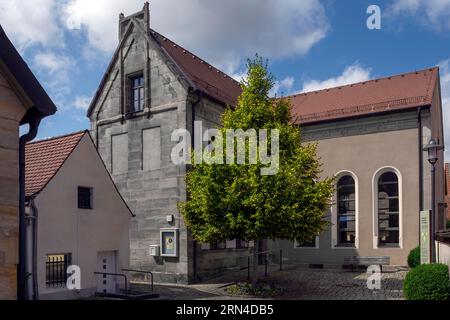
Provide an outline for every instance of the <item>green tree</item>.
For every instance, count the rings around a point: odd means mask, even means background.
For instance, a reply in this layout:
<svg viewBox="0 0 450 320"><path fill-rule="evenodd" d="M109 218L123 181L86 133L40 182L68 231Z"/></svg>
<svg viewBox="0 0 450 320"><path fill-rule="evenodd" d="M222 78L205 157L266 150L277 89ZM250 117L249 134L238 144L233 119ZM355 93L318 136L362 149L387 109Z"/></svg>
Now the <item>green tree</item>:
<svg viewBox="0 0 450 320"><path fill-rule="evenodd" d="M257 276L257 244L259 239L281 239L296 240L300 242L313 241L328 223L324 219L324 214L329 205L333 190L333 183L331 178L320 179L321 165L317 158L315 144L301 144L300 129L291 123L291 105L288 99L275 99L268 95L274 84L273 76L267 71L267 64L258 56L247 62L247 78L241 82L242 91L235 109L227 108L222 117L222 126L217 134L226 137L226 129L256 130L265 129L279 129L279 167L275 175L261 175L261 169L267 167L258 155L256 163L234 164L225 163L225 155L218 154L224 159L224 164L193 164L186 178L189 200L178 205L187 226L196 240L207 243L215 243L235 238L254 242L252 284L256 286ZM246 155L249 155L249 144L245 143ZM270 155L271 136L268 132ZM217 150L212 150L211 155L217 155ZM222 149L226 150L226 141Z"/></svg>

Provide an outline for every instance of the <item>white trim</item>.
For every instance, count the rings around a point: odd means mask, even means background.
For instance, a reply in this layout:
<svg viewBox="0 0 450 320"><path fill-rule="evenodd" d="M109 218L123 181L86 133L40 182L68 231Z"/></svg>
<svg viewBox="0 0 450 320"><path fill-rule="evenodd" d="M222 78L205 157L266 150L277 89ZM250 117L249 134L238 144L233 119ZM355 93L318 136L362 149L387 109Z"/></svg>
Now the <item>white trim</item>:
<svg viewBox="0 0 450 320"><path fill-rule="evenodd" d="M384 166L375 172L372 178L372 205L373 209L372 211L373 233L373 249L402 249L403 247L403 196L402 175L400 171L396 168L392 166ZM378 247L378 184L378 180L380 176L387 172L392 172L396 174L398 179L399 210L399 247L388 247L390 246L382 247Z"/></svg>
<svg viewBox="0 0 450 320"><path fill-rule="evenodd" d="M350 175L354 179L355 183L355 246L339 246L337 243L337 187L334 194L334 199L333 204L331 207L331 249L358 249L359 245L359 183L358 178L355 173L349 170L341 170L335 174L336 183L342 177L346 175Z"/></svg>
<svg viewBox="0 0 450 320"><path fill-rule="evenodd" d="M319 236L316 236L315 241L315 245L314 247L310 247L304 246L306 247L300 246L298 246L298 241L295 240L294 243L294 249L310 249L308 250L314 249L312 250L317 249L321 248L320 247L320 243L319 243L320 241Z"/></svg>

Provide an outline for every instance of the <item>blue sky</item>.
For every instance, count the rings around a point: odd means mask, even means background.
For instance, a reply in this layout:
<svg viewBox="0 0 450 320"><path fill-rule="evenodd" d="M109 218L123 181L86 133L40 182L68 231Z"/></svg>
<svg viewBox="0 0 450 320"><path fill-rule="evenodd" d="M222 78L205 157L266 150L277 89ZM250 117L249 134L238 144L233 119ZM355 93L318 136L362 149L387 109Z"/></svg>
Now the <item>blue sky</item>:
<svg viewBox="0 0 450 320"><path fill-rule="evenodd" d="M214 0L153 0L150 4L151 27L238 79L244 72L245 59L257 52L270 60L270 70L278 79L274 92L286 94L355 82L440 65L445 127L450 127L450 113L446 111L450 106L450 0L395 0L389 1L339 0L232 0L228 1ZM85 115L87 107L109 62L117 41L117 25L119 13L130 14L141 9L144 1L138 0L36 0L32 1L0 0L0 23L58 107L58 114L46 119L41 126L38 139L89 128L89 122ZM381 30L369 30L366 26L368 5L378 5L381 9ZM450 143L450 134L446 139Z"/></svg>

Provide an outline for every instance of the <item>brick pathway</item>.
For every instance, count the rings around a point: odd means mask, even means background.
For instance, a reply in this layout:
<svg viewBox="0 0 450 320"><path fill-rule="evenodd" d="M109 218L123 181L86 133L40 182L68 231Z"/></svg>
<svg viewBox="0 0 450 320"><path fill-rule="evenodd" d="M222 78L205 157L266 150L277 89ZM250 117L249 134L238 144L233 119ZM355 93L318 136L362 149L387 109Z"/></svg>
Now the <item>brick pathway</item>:
<svg viewBox="0 0 450 320"><path fill-rule="evenodd" d="M406 271L393 269L383 272L381 278L381 290L371 290L367 288L367 282L368 274L360 271L356 272L352 272L340 270L328 270L297 268L289 268L291 269L280 271L272 271L266 279L267 282L274 283L277 287L285 289L284 294L273 299L324 300L392 300L403 299L402 286ZM223 285L236 278L236 276L230 276L206 283L186 286L166 286L158 285L155 290L161 295L159 299L248 299L248 298L232 296L227 294Z"/></svg>

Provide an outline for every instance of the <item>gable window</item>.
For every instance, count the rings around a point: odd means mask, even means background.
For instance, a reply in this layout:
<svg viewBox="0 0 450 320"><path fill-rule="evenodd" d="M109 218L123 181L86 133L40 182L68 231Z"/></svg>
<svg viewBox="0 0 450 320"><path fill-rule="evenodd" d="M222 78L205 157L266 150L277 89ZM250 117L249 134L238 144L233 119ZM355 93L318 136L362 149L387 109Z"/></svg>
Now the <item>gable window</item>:
<svg viewBox="0 0 450 320"><path fill-rule="evenodd" d="M144 108L144 78L142 74L141 75L135 76L130 78L130 83L131 87L130 88L131 92L130 99L131 112L138 112L143 110Z"/></svg>
<svg viewBox="0 0 450 320"><path fill-rule="evenodd" d="M46 287L65 287L67 282L67 269L71 264L71 260L72 256L71 253L67 253L63 254L48 254L46 257Z"/></svg>
<svg viewBox="0 0 450 320"><path fill-rule="evenodd" d="M337 187L337 246L354 246L356 234L355 233L355 210L356 206L355 191L355 182L352 176L348 175L345 175L338 180Z"/></svg>
<svg viewBox="0 0 450 320"><path fill-rule="evenodd" d="M378 228L378 246L399 246L399 240L399 184L397 175L393 172L389 171L384 173L378 178L377 184L378 190L377 188Z"/></svg>
<svg viewBox="0 0 450 320"><path fill-rule="evenodd" d="M81 209L92 209L92 197L93 189L89 187L80 187L79 185L78 190L78 208Z"/></svg>

